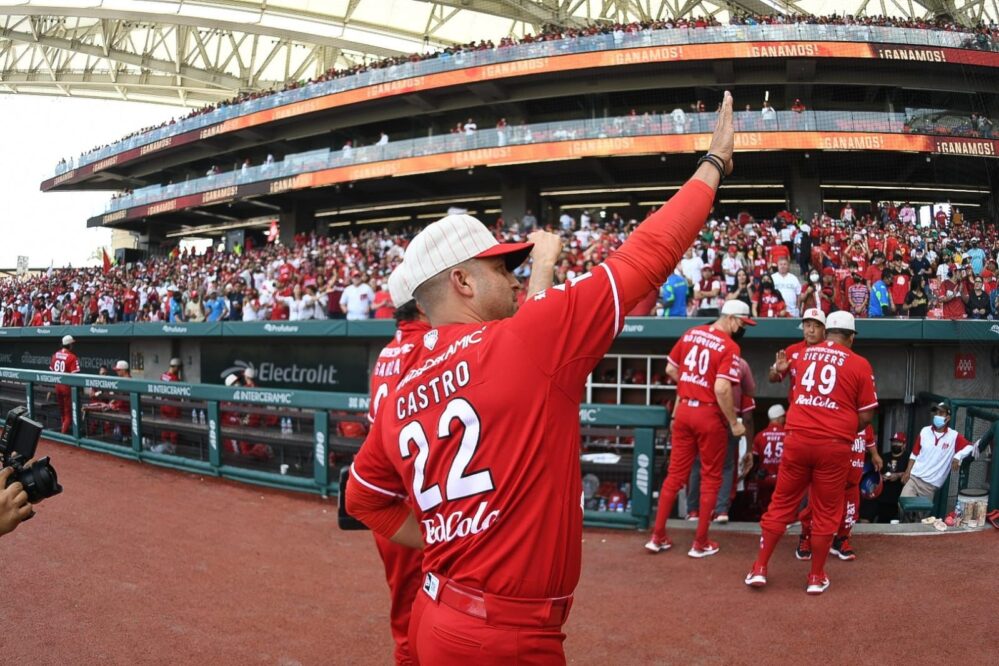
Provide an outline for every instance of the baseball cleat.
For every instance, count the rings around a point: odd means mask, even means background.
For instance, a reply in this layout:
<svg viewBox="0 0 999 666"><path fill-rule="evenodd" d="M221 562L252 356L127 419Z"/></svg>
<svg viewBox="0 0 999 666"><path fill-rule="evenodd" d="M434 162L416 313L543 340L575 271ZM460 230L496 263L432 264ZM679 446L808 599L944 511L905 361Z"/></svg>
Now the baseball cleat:
<svg viewBox="0 0 999 666"><path fill-rule="evenodd" d="M806 589L806 593L812 595L819 595L825 592L828 588L830 584L828 577L823 574L819 575L810 574L808 577L808 583Z"/></svg>
<svg viewBox="0 0 999 666"><path fill-rule="evenodd" d="M812 556L810 540L810 536L802 534L799 537L798 545L795 551L796 559L805 561L810 560Z"/></svg>
<svg viewBox="0 0 999 666"><path fill-rule="evenodd" d="M695 558L704 558L716 554L720 549L717 543L709 540L701 544L695 542L688 552L688 556Z"/></svg>
<svg viewBox="0 0 999 666"><path fill-rule="evenodd" d="M695 510L688 512L686 520L690 521L695 521L699 519L699 511Z"/></svg>
<svg viewBox="0 0 999 666"><path fill-rule="evenodd" d="M829 552L844 561L851 561L856 559L856 554L850 545L848 537L840 537L836 536L833 541Z"/></svg>
<svg viewBox="0 0 999 666"><path fill-rule="evenodd" d="M667 538L660 540L653 536L645 545L645 549L653 553L659 553L670 549L673 543Z"/></svg>
<svg viewBox="0 0 999 666"><path fill-rule="evenodd" d="M745 584L753 588L761 588L765 586L767 582L767 570L765 566L757 564L754 564L752 569L745 579Z"/></svg>

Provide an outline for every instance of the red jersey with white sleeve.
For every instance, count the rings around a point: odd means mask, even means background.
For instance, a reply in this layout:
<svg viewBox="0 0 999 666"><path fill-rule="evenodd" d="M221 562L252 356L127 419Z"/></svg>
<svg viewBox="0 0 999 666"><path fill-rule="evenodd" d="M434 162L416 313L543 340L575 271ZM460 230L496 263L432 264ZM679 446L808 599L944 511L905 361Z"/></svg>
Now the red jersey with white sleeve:
<svg viewBox="0 0 999 666"><path fill-rule="evenodd" d="M857 433L854 439L851 450L851 467L848 478L858 483L862 476L866 457L866 451L873 450L876 446L876 440L872 424L868 425L865 429Z"/></svg>
<svg viewBox="0 0 999 666"><path fill-rule="evenodd" d="M669 365L676 367L679 373L677 384L677 396L682 399L692 400L708 404L717 402L714 387L716 378L723 378L737 385L740 381L739 347L728 335L715 329L713 325L701 325L688 330L677 342L669 353L667 359ZM736 411L740 411L740 405L734 405Z"/></svg>
<svg viewBox="0 0 999 666"><path fill-rule="evenodd" d="M66 349L61 349L53 354L50 363L50 370L57 373L72 374L81 372L77 355L71 351Z"/></svg>
<svg viewBox="0 0 999 666"><path fill-rule="evenodd" d="M348 509L390 537L404 521L397 504L408 495L424 539L424 570L493 595L538 599L572 594L580 573L583 498L579 457L579 406L586 379L605 354L623 325L624 313L667 277L702 227L715 192L702 181L692 180L665 206L646 220L610 258L591 272L530 297L514 316L503 320L449 325L428 330L411 353L409 368L385 397L369 436L354 461L347 497Z"/></svg>
<svg viewBox="0 0 999 666"><path fill-rule="evenodd" d="M803 440L803 436L822 441L832 440L849 444L857 437L858 412L875 409L878 404L872 368L867 360L840 344L828 340L809 347L791 364L792 372L796 378L786 422L786 429Z"/></svg>
<svg viewBox="0 0 999 666"><path fill-rule="evenodd" d="M410 354L420 342L420 336L431 329L428 323L417 321L405 321L399 323L395 334L391 342L382 349L371 373L370 383L368 421L373 423L380 406L385 397L401 375Z"/></svg>
<svg viewBox="0 0 999 666"><path fill-rule="evenodd" d="M773 478L777 476L778 471L782 456L784 443L787 434L784 427L772 422L768 426L756 434L753 445L753 452L760 460L760 467L768 477Z"/></svg>

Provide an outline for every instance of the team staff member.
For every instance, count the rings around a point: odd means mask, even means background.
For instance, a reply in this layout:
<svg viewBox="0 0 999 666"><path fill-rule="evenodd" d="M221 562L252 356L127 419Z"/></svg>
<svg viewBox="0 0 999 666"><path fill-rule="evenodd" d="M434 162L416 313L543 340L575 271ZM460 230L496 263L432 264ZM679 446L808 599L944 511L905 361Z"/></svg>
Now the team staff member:
<svg viewBox="0 0 999 666"><path fill-rule="evenodd" d="M786 412L782 405L778 404L769 407L768 413L769 424L755 436L753 446L754 465L757 470L757 485L758 489L757 500L761 510L765 512L770 502L778 477L778 473L786 437L785 422Z"/></svg>
<svg viewBox="0 0 999 666"><path fill-rule="evenodd" d="M845 499L842 521L830 548L830 553L845 561L856 560L856 554L848 541L857 519L860 503L860 482L863 475L866 458L869 452L873 466L878 472L883 468L883 462L877 450L873 426L869 425L856 435L851 448L850 470L847 479L844 494ZM802 530L796 552L797 560L811 560L811 551L812 509L810 504L799 515Z"/></svg>
<svg viewBox="0 0 999 666"><path fill-rule="evenodd" d="M775 363L769 368L768 378L771 383L780 383L792 372L792 362L796 360L804 350L813 345L818 344L825 339L825 327L826 317L822 309L812 308L804 311L801 327L803 331L803 339L777 352ZM789 390L789 397L793 391L795 378L792 374Z"/></svg>
<svg viewBox="0 0 999 666"><path fill-rule="evenodd" d="M713 323L692 328L680 338L668 355L667 373L677 384L677 403L671 428L671 452L668 473L662 485L653 533L645 548L655 554L667 550L673 545L666 532L666 522L673 507L676 495L688 479L695 457L699 455L701 462L701 485L699 506L706 509L699 517L694 543L688 553L689 557L702 558L718 553L719 545L707 538L712 517L710 507L715 507L730 433L737 438L745 434L745 427L738 418L733 398L733 385L740 382L739 346L733 341L741 337L747 325L756 325L751 318L749 306L738 300L728 300L721 309L721 317Z"/></svg>
<svg viewBox="0 0 999 666"><path fill-rule="evenodd" d="M723 172L730 173L733 146L732 99L727 92L709 152L691 179L665 206L644 221L618 250L594 270L532 297L517 310L519 283L510 271L527 256L529 244L499 244L485 226L470 216L449 216L426 227L410 244L399 269L432 325L413 352L410 369L387 395L368 438L354 462L346 495L348 511L383 535L424 550L423 583L413 607L409 644L421 664L564 663L562 626L568 614L580 570L582 531L582 488L579 461L579 406L586 380L622 328L624 314L663 282L702 228Z"/></svg>
<svg viewBox="0 0 999 666"><path fill-rule="evenodd" d="M809 491L813 515L813 552L806 590L810 594L821 594L830 586L824 565L843 511L844 491L850 467L851 447L857 433L871 424L878 403L871 366L864 358L851 351L856 333L854 317L846 312L835 312L827 318L826 341L806 349L792 365L791 372L796 379L786 425L788 432L776 488L769 509L761 520L762 537L758 557L744 582L753 587L763 587L767 580L767 564L786 528L797 517L797 510L805 492Z"/></svg>
<svg viewBox="0 0 999 666"><path fill-rule="evenodd" d="M79 373L80 369L78 357L72 350L76 340L70 335L66 335L61 339L62 346L60 350L53 354L50 363L50 371L62 374L72 374ZM61 417L61 431L64 435L70 432L72 425L72 406L71 387L57 383L55 387L56 398Z"/></svg>
<svg viewBox="0 0 999 666"><path fill-rule="evenodd" d="M932 499L937 491L949 477L952 464L957 465L974 451L974 445L962 435L948 426L951 412L946 402L935 404L932 410L932 425L924 427L916 440L906 469L902 476L903 487L900 496L905 497L926 497Z"/></svg>

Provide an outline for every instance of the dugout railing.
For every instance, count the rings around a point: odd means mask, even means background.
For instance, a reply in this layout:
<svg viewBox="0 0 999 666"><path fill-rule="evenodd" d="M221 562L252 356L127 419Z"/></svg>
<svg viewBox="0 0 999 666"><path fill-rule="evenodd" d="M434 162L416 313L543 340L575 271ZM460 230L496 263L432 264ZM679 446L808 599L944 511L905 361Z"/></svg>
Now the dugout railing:
<svg viewBox="0 0 999 666"><path fill-rule="evenodd" d="M996 453L999 442L999 400L956 399L928 392L922 392L917 395L918 404L923 405L928 409L930 405L944 402L950 406L951 414L950 427L960 432L978 448L977 455L967 458L961 463L957 477L957 490L951 490L952 473L937 492L934 502L934 516L944 516L953 508L956 494L968 488L982 488L988 490L988 510L999 509L999 463ZM918 423L915 418L909 429L909 441L914 442L924 424Z"/></svg>
<svg viewBox="0 0 999 666"><path fill-rule="evenodd" d="M65 444L174 469L326 497L339 493L339 470L349 465L366 435L368 396L359 394L264 388L233 387L82 374L72 375L0 367L0 408L5 412L18 405L26 405L31 417L43 423L46 438ZM593 526L639 528L648 527L658 450L662 450L669 415L662 406L584 405L580 408L582 472L587 479L584 501L584 523ZM68 434L61 433L63 400L69 400L72 421Z"/></svg>

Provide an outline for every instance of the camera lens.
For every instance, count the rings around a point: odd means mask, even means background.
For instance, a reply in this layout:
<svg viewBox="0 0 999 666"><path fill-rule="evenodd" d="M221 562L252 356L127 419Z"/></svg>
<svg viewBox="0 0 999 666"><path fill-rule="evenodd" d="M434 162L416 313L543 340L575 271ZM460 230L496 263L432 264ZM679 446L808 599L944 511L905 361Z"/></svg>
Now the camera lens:
<svg viewBox="0 0 999 666"><path fill-rule="evenodd" d="M34 503L63 492L57 480L57 475L47 456L32 463L31 467L23 468L17 476L16 480L21 482L28 497L29 502Z"/></svg>

